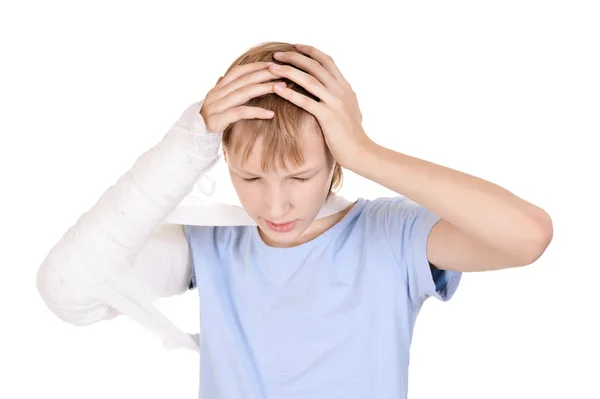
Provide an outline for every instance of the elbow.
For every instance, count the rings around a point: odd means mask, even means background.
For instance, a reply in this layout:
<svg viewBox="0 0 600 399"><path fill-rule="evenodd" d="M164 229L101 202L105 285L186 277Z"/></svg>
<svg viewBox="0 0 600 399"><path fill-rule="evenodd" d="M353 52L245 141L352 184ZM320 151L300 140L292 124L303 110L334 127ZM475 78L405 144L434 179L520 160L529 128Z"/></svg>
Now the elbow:
<svg viewBox="0 0 600 399"><path fill-rule="evenodd" d="M553 239L553 225L551 217L545 211L541 210L540 215L536 220L536 228L529 235L530 239L526 247L522 251L522 260L524 265L529 265L534 263L543 255Z"/></svg>
<svg viewBox="0 0 600 399"><path fill-rule="evenodd" d="M65 296L65 292L61 289L63 285L63 280L59 272L53 264L53 256L57 248L54 248L46 257L38 269L36 277L36 287L39 294L49 308L53 311L60 303Z"/></svg>
<svg viewBox="0 0 600 399"><path fill-rule="evenodd" d="M75 277L69 272L74 270L70 266L59 243L50 252L39 267L36 277L36 287L43 301L50 311L61 320L70 324L78 326L88 325L99 321L116 317L120 314L101 301L91 297L85 288L72 283L71 279Z"/></svg>

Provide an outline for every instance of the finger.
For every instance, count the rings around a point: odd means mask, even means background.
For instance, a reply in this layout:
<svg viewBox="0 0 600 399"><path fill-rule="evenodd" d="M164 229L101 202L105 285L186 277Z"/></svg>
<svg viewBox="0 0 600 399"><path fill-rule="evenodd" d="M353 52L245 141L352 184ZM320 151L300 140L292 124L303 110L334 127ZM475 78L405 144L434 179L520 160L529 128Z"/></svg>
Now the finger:
<svg viewBox="0 0 600 399"><path fill-rule="evenodd" d="M276 85L274 92L283 98L300 107L312 114L320 120L324 115L324 104L318 102L306 96L286 87Z"/></svg>
<svg viewBox="0 0 600 399"><path fill-rule="evenodd" d="M326 103L332 104L335 98L332 93L327 90L316 78L292 66L284 65L272 65L270 68L273 73L279 76L284 77L298 84L306 90L314 95Z"/></svg>
<svg viewBox="0 0 600 399"><path fill-rule="evenodd" d="M231 108L222 113L215 115L216 125L225 127L240 120L245 119L271 119L274 115L273 111L270 111L263 108L257 107L241 106L239 107ZM224 131L224 128L219 130Z"/></svg>
<svg viewBox="0 0 600 399"><path fill-rule="evenodd" d="M277 52L273 55L276 60L296 66L305 71L318 80L327 88L334 93L339 90L339 85L335 78L316 60L294 51L290 51L286 52Z"/></svg>
<svg viewBox="0 0 600 399"><path fill-rule="evenodd" d="M267 68L270 65L266 62L255 62L257 63L252 63L234 66L223 78L218 85L219 88L225 86L238 78L243 75Z"/></svg>
<svg viewBox="0 0 600 399"><path fill-rule="evenodd" d="M253 98L272 93L274 93L274 87L277 83L265 83L261 84L242 87L210 105L211 109L211 113L220 113L225 111L226 109L236 107L246 103ZM283 82L279 82L279 84L286 84Z"/></svg>
<svg viewBox="0 0 600 399"><path fill-rule="evenodd" d="M333 60L332 57L315 48L311 46L306 45L296 44L295 47L297 50L303 53L317 61L340 83L348 83L344 77Z"/></svg>
<svg viewBox="0 0 600 399"><path fill-rule="evenodd" d="M259 84L278 79L280 79L280 77L276 75L268 69L264 69L252 73L246 74L231 82L227 85L223 87L218 89L215 95L217 98L221 98L243 87L248 86Z"/></svg>

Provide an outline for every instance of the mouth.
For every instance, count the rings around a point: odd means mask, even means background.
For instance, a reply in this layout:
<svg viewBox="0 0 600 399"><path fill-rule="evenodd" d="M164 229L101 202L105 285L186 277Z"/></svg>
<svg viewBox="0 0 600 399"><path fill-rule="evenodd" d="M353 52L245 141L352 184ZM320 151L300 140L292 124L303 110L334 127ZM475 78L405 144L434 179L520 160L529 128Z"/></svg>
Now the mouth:
<svg viewBox="0 0 600 399"><path fill-rule="evenodd" d="M295 226L297 222L297 220L291 221L292 222L280 223L275 223L270 221L266 219L264 219L266 223L269 228L270 229L276 232L283 232L283 233L291 231Z"/></svg>

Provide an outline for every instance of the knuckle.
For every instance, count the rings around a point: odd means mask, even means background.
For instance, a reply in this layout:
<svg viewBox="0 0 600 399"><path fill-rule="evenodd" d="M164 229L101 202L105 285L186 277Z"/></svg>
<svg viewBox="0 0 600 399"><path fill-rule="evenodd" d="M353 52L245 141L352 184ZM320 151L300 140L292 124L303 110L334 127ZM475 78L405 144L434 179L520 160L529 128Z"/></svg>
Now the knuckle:
<svg viewBox="0 0 600 399"><path fill-rule="evenodd" d="M332 102L332 108L337 109L341 109L341 108L343 104L343 100L338 97L335 97Z"/></svg>
<svg viewBox="0 0 600 399"><path fill-rule="evenodd" d="M244 75L238 78L237 80L241 86L246 86L249 82L251 78L251 75L247 75L249 74L245 75Z"/></svg>
<svg viewBox="0 0 600 399"><path fill-rule="evenodd" d="M238 118L240 118L244 116L246 112L247 112L245 107L239 107L234 109L234 115Z"/></svg>
<svg viewBox="0 0 600 399"><path fill-rule="evenodd" d="M304 96L299 96L299 102L301 106L301 107L305 107L309 106L309 101L308 97Z"/></svg>
<svg viewBox="0 0 600 399"><path fill-rule="evenodd" d="M275 87L279 84L283 82L281 81L277 81L275 82L266 84L265 87L265 94L273 93L275 91Z"/></svg>
<svg viewBox="0 0 600 399"><path fill-rule="evenodd" d="M269 91L269 90L265 84L259 84L261 85L256 85L248 86L243 89L243 93L245 97L249 99L249 97L255 97Z"/></svg>
<svg viewBox="0 0 600 399"><path fill-rule="evenodd" d="M322 66L320 62L312 58L308 58L307 62L311 64L313 67L317 67Z"/></svg>
<svg viewBox="0 0 600 399"><path fill-rule="evenodd" d="M230 72L233 75L238 75L242 74L246 66L245 64L240 64L242 65L237 65L232 68Z"/></svg>
<svg viewBox="0 0 600 399"><path fill-rule="evenodd" d="M241 66L240 65L236 65L231 68L226 75L234 75L238 73Z"/></svg>
<svg viewBox="0 0 600 399"><path fill-rule="evenodd" d="M335 85L331 90L335 97L343 97L345 94L345 90L341 87L337 85Z"/></svg>
<svg viewBox="0 0 600 399"><path fill-rule="evenodd" d="M252 86L240 84L240 88L239 86L235 91L236 94L239 94L237 93L244 95L248 94L249 90L250 92L252 88Z"/></svg>
<svg viewBox="0 0 600 399"><path fill-rule="evenodd" d="M212 113L212 109L211 105L207 104L206 103L206 99L205 102L202 107L201 110L201 114L205 116L205 117L209 117Z"/></svg>

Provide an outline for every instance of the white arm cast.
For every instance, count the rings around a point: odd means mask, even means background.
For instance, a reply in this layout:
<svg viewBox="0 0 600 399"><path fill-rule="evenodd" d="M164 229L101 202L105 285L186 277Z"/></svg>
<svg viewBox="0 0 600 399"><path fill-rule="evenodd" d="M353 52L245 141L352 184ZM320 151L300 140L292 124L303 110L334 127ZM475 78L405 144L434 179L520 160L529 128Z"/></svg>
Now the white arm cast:
<svg viewBox="0 0 600 399"><path fill-rule="evenodd" d="M182 225L255 225L253 219L240 207L186 197L200 178L217 162L221 139L221 133L208 133L199 111L202 101L189 107L158 144L140 156L132 167L116 183L103 193L98 202L75 223L49 252L39 269L37 277L37 287L44 301L53 313L66 322L76 325L86 325L125 314L162 337L165 343L198 351L197 335L187 334L181 331L150 304L157 299L182 293L188 290L192 273L190 249ZM346 208L351 202L333 193L316 218L326 217Z"/></svg>
<svg viewBox="0 0 600 399"><path fill-rule="evenodd" d="M191 274L189 247L181 225L160 225L192 189L199 178L217 162L221 139L221 133L207 133L200 112L201 101L189 107L158 144L140 156L131 169L106 191L89 211L83 214L50 251L38 270L37 287L46 304L59 318L72 324L83 325L114 317L125 312L129 315L137 310L140 300L150 302L158 298L184 292L188 288ZM107 302L108 297L121 306L116 308ZM148 325L142 317L137 320Z"/></svg>

